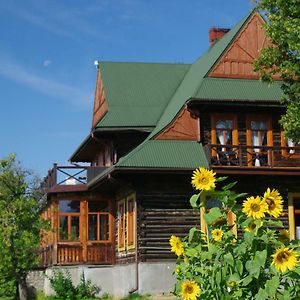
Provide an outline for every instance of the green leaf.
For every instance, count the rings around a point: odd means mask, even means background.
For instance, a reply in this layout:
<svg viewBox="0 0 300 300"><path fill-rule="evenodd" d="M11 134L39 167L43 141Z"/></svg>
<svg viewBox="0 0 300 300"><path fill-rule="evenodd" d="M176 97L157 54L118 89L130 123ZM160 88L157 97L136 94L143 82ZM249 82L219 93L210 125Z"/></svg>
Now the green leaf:
<svg viewBox="0 0 300 300"><path fill-rule="evenodd" d="M257 278L259 277L260 273L260 268L258 264L253 261L247 261L245 267L246 269L252 277Z"/></svg>
<svg viewBox="0 0 300 300"><path fill-rule="evenodd" d="M190 201L190 203L192 207L192 208L196 209L194 208L198 208L197 202L199 198L199 194L193 194L195 195L191 196Z"/></svg>
<svg viewBox="0 0 300 300"><path fill-rule="evenodd" d="M218 177L216 178L216 182L220 182L224 181L229 177L224 176L226 177Z"/></svg>
<svg viewBox="0 0 300 300"><path fill-rule="evenodd" d="M185 255L188 257L192 257L190 258L195 257L199 254L198 253L197 249L193 248L189 248L185 251Z"/></svg>
<svg viewBox="0 0 300 300"><path fill-rule="evenodd" d="M247 286L248 284L252 282L253 278L251 275L249 275L245 277L241 282L243 286Z"/></svg>
<svg viewBox="0 0 300 300"><path fill-rule="evenodd" d="M256 300L263 300L268 299L268 295L267 293L264 289L260 288L258 293L256 294L255 299Z"/></svg>
<svg viewBox="0 0 300 300"><path fill-rule="evenodd" d="M239 193L241 194L237 194L235 197L237 200L237 198L241 198L246 196L249 194L247 193Z"/></svg>
<svg viewBox="0 0 300 300"><path fill-rule="evenodd" d="M267 257L267 250L264 250L260 251L256 251L253 263L258 267L264 268L265 266L266 261Z"/></svg>
<svg viewBox="0 0 300 300"><path fill-rule="evenodd" d="M244 234L244 238L247 245L251 247L253 242L254 237L253 233L249 232L245 232Z"/></svg>
<svg viewBox="0 0 300 300"><path fill-rule="evenodd" d="M226 185L223 187L222 186L222 190L226 191L229 190L237 184L237 182L234 182L230 183Z"/></svg>
<svg viewBox="0 0 300 300"><path fill-rule="evenodd" d="M205 213L204 215L205 221L206 221L208 225L210 225L215 221L223 216L219 208L218 207L214 207L210 209L209 213Z"/></svg>
<svg viewBox="0 0 300 300"><path fill-rule="evenodd" d="M190 244L193 239L196 232L198 231L196 227L194 227L189 230L189 236L188 241Z"/></svg>
<svg viewBox="0 0 300 300"><path fill-rule="evenodd" d="M220 287L222 277L222 273L219 271L218 270L215 274L215 278L217 285L219 285Z"/></svg>
<svg viewBox="0 0 300 300"><path fill-rule="evenodd" d="M234 265L234 259L231 253L229 252L230 253L226 253L224 256L224 261L229 264L229 265L233 267Z"/></svg>
<svg viewBox="0 0 300 300"><path fill-rule="evenodd" d="M269 220L265 220L265 224L266 226L275 227L283 228L284 226L282 222L283 221L278 220L268 219Z"/></svg>
<svg viewBox="0 0 300 300"><path fill-rule="evenodd" d="M274 277L266 282L266 284L265 288L266 292L269 296L270 297L274 297L279 286L280 282L280 280L278 276L274 276Z"/></svg>
<svg viewBox="0 0 300 300"><path fill-rule="evenodd" d="M242 276L243 272L243 265L242 261L238 260L236 260L235 267L239 275Z"/></svg>

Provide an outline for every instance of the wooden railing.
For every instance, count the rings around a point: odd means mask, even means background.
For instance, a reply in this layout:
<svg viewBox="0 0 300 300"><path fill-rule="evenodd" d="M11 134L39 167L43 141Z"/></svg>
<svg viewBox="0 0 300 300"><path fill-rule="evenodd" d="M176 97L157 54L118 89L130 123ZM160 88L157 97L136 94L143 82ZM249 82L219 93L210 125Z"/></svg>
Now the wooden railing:
<svg viewBox="0 0 300 300"><path fill-rule="evenodd" d="M57 263L60 264L74 264L78 263L83 262L82 249L82 247L80 246L69 246L63 245L65 246L58 246L57 253Z"/></svg>
<svg viewBox="0 0 300 300"><path fill-rule="evenodd" d="M60 166L54 163L53 168L49 170L47 175L44 179L41 186L44 191L46 192L51 188L56 185L72 185L85 184L90 181L94 178L104 170L106 169L105 167L83 166L74 165L68 166Z"/></svg>
<svg viewBox="0 0 300 300"><path fill-rule="evenodd" d="M39 253L40 257L40 265L41 267L45 267L49 266L53 264L53 246L51 245L40 249Z"/></svg>
<svg viewBox="0 0 300 300"><path fill-rule="evenodd" d="M211 166L219 166L242 167L271 167L269 168L283 167L300 168L300 146L294 147L270 146L260 146L238 145L221 145L207 144L205 147L205 151Z"/></svg>
<svg viewBox="0 0 300 300"><path fill-rule="evenodd" d="M95 245L87 245L86 250L80 245L57 245L57 250L55 253L53 245L45 247L40 250L40 256L41 266L44 267L55 265L83 264L87 263L90 264L112 264L114 252L111 244L100 244Z"/></svg>

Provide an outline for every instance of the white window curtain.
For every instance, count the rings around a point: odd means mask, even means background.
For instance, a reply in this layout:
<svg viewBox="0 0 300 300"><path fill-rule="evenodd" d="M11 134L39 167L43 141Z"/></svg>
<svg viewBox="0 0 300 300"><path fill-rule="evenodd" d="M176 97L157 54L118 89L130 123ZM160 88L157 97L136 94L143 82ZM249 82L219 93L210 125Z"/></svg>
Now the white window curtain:
<svg viewBox="0 0 300 300"><path fill-rule="evenodd" d="M217 134L217 136L221 145L223 145L227 144L230 138L230 133L228 129L232 130L232 122L231 120L227 120L223 121L224 120L218 120L216 124ZM222 151L224 152L226 150L225 147L222 147ZM226 131L226 135L224 135L224 130ZM225 136L225 140L224 138Z"/></svg>
<svg viewBox="0 0 300 300"><path fill-rule="evenodd" d="M266 135L266 132L267 126L266 122L252 121L251 122L252 138L252 142L253 146L262 146L263 144L264 139ZM259 158L257 157L254 163L255 166L261 166ZM254 152L257 153L257 156L260 151L260 148L254 148Z"/></svg>
<svg viewBox="0 0 300 300"><path fill-rule="evenodd" d="M291 139L287 139L288 148L289 147L295 147L295 144L293 140ZM294 149L290 149L289 152L290 154L294 154L295 152L295 150Z"/></svg>

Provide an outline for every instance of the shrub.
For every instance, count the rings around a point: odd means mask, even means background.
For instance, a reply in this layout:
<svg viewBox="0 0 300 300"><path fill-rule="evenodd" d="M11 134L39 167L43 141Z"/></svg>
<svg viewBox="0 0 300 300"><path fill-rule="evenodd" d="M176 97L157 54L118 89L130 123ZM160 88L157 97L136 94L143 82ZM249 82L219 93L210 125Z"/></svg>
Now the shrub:
<svg viewBox="0 0 300 300"><path fill-rule="evenodd" d="M76 299L76 289L73 284L72 281L70 273L67 269L65 273L61 270L53 270L53 276L48 278L52 287L56 294L57 298L69 300L73 300Z"/></svg>
<svg viewBox="0 0 300 300"><path fill-rule="evenodd" d="M51 285L56 294L56 298L61 299L71 300L80 299L91 299L96 298L96 294L100 292L100 288L93 284L90 279L85 278L84 272L81 273L80 277L80 281L77 287L74 286L71 277L70 272L66 269L65 273L61 270L53 270L53 277L48 277Z"/></svg>
<svg viewBox="0 0 300 300"><path fill-rule="evenodd" d="M300 299L300 270L298 258L299 254L299 241L290 241L281 221L277 219L283 211L282 198L278 191L273 189L267 189L263 196L249 196L243 202L242 208L237 205L237 199L244 199L247 194L237 194L231 191L236 183L230 183L224 186L220 190L216 190L216 183L226 180L226 177L216 179L213 172L199 167L193 174L192 181L193 187L201 192L191 197L190 202L194 209L200 210L202 231L195 227L190 229L188 236L182 239L172 235L170 242L172 249L178 256L175 272L177 279L174 293L185 300L208 299ZM219 204L213 207L212 202Z"/></svg>
<svg viewBox="0 0 300 300"><path fill-rule="evenodd" d="M80 281L78 287L77 285L76 291L78 299L81 299L94 298L97 293L99 293L100 289L99 287L93 284L92 283L90 279L86 280L85 277L84 272L82 272L80 277Z"/></svg>

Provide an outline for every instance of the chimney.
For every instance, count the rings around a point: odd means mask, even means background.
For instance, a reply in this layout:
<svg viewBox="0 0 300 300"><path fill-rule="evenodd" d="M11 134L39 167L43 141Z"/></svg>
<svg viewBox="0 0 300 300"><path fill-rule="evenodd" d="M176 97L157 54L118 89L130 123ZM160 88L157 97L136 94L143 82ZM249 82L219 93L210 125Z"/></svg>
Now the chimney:
<svg viewBox="0 0 300 300"><path fill-rule="evenodd" d="M209 33L209 38L210 46L212 46L215 42L223 37L230 29L226 28L220 28L212 27L214 28L210 28Z"/></svg>

